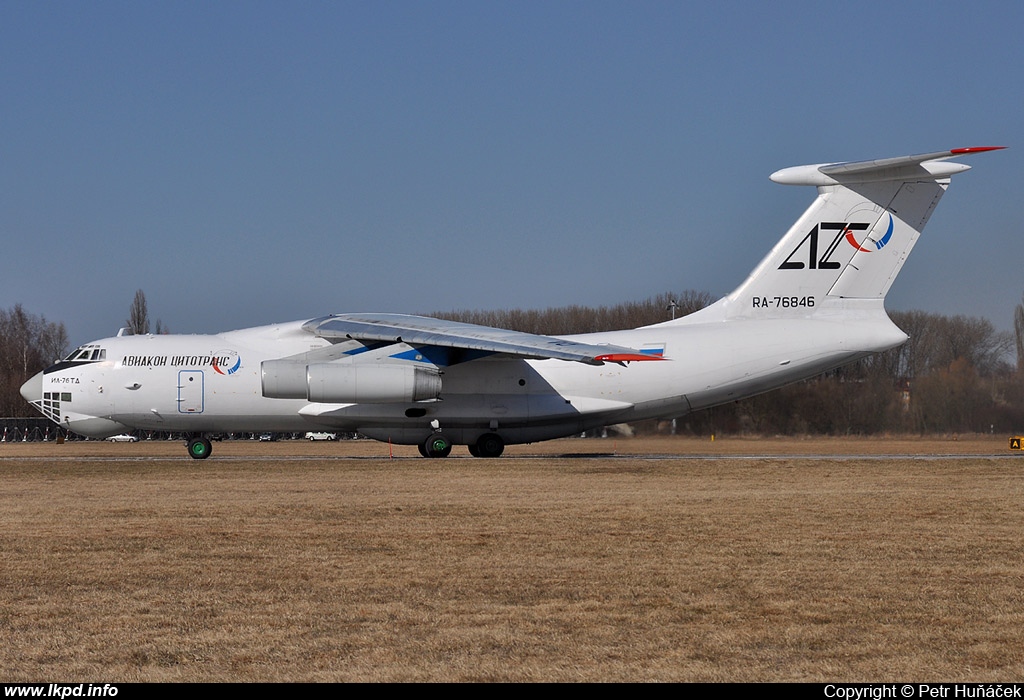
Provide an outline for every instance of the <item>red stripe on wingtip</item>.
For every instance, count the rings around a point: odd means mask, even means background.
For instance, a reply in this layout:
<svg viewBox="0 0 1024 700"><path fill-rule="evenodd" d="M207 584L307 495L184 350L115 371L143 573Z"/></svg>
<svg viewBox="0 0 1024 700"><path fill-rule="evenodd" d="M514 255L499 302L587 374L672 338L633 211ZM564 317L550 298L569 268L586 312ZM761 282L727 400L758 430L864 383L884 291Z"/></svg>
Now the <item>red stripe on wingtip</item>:
<svg viewBox="0 0 1024 700"><path fill-rule="evenodd" d="M593 360L605 362L619 362L642 361L658 361L666 359L660 356L655 356L644 354L622 353L612 354L608 354L596 356Z"/></svg>
<svg viewBox="0 0 1024 700"><path fill-rule="evenodd" d="M999 150L1007 148L1003 146L988 146L986 147L973 147L954 149L950 151L951 154L958 155Z"/></svg>

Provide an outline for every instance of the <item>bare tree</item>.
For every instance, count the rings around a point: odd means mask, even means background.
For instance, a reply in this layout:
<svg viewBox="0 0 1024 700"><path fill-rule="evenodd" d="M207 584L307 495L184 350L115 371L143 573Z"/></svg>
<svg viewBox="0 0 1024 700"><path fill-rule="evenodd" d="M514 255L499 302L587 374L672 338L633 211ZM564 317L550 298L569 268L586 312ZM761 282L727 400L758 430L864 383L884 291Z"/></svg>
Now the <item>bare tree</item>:
<svg viewBox="0 0 1024 700"><path fill-rule="evenodd" d="M19 303L10 309L0 309L0 415L5 417L30 416L35 413L19 394L20 386L32 375L60 359L67 351L67 334L63 324L50 323L43 317L27 313Z"/></svg>
<svg viewBox="0 0 1024 700"><path fill-rule="evenodd" d="M1017 370L1024 373L1024 296L1022 296L1022 302L1016 306L1014 313L1014 329L1017 359Z"/></svg>
<svg viewBox="0 0 1024 700"><path fill-rule="evenodd" d="M129 332L134 335L144 335L150 333L150 325L147 304L144 292L140 289L136 291L130 310L129 317L126 322Z"/></svg>
<svg viewBox="0 0 1024 700"><path fill-rule="evenodd" d="M1005 369L1014 342L1009 333L998 331L990 321L981 317L945 316L918 311L890 313L893 321L908 334L909 340L903 345L886 353L874 362L888 367L893 379L912 379L946 369L959 358L965 359L981 376L989 376Z"/></svg>

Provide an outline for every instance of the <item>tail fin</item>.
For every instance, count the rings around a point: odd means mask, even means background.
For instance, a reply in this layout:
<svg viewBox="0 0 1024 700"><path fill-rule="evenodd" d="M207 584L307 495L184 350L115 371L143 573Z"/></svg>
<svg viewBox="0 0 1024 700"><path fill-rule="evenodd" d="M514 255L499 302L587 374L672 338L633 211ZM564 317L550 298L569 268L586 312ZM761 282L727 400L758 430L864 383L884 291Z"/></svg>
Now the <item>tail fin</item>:
<svg viewBox="0 0 1024 700"><path fill-rule="evenodd" d="M800 316L838 299L883 299L946 188L952 175L968 170L970 166L949 162L950 158L977 152L997 150L1003 147L973 147L920 155L861 162L803 166L784 169L773 174L770 179L781 184L818 186L817 198L746 280L723 301L727 318L764 318Z"/></svg>

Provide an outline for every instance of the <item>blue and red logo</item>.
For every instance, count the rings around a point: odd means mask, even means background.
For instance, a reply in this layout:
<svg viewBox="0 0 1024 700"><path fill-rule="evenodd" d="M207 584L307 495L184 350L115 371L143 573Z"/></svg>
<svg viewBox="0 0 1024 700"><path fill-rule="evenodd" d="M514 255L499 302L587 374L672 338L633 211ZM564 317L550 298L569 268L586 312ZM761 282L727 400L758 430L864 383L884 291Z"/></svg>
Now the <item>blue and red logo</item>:
<svg viewBox="0 0 1024 700"><path fill-rule="evenodd" d="M216 353L211 360L211 365L214 371L222 375L231 375L238 371L241 363L239 354L234 351L227 350Z"/></svg>
<svg viewBox="0 0 1024 700"><path fill-rule="evenodd" d="M847 242L860 252L865 252L869 253L882 248L889 242L893 234L894 226L892 215L889 213L889 224L886 232L880 240L873 242L875 248L866 248L856 241L852 230L847 230L845 236Z"/></svg>

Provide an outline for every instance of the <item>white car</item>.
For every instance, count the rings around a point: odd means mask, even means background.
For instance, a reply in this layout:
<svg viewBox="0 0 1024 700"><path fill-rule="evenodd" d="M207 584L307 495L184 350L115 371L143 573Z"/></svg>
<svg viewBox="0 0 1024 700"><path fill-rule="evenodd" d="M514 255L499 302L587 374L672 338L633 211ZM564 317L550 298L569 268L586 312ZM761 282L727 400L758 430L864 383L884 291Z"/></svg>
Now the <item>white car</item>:
<svg viewBox="0 0 1024 700"><path fill-rule="evenodd" d="M337 440L337 433L323 432L307 432L304 437L310 441L333 441Z"/></svg>
<svg viewBox="0 0 1024 700"><path fill-rule="evenodd" d="M139 438L136 436L128 434L120 434L105 438L106 441L115 442L138 442Z"/></svg>

